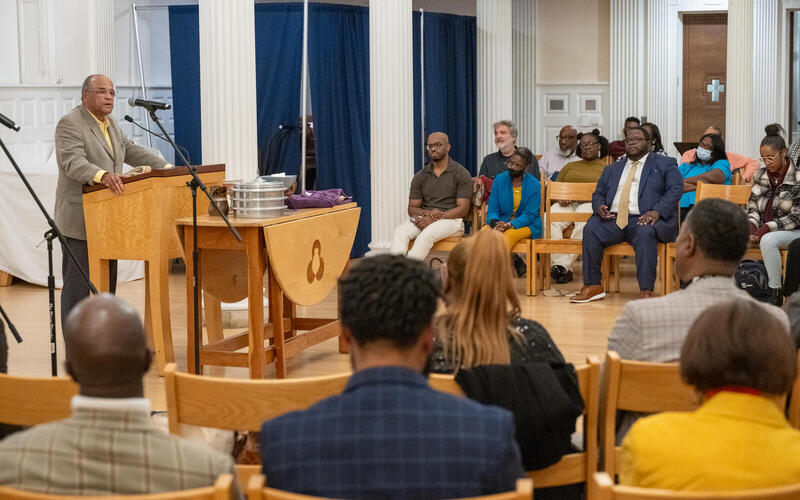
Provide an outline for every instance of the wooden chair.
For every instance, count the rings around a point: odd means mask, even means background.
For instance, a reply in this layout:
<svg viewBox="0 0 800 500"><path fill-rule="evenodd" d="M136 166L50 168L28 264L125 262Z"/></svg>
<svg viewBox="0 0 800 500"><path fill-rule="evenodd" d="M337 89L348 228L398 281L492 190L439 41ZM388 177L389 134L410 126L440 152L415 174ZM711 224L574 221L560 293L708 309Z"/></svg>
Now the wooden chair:
<svg viewBox="0 0 800 500"><path fill-rule="evenodd" d="M0 418L0 422L12 425L31 426L65 418L71 415L71 400L73 396L78 394L78 385L69 378L36 378L20 377L0 374Z"/></svg>
<svg viewBox="0 0 800 500"><path fill-rule="evenodd" d="M64 495L30 492L7 487L0 487L0 499L5 500L124 500L225 500L232 499L232 487L233 477L229 474L224 474L218 477L214 485L202 488L140 495L112 495L90 496Z"/></svg>
<svg viewBox="0 0 800 500"><path fill-rule="evenodd" d="M265 485L266 476L260 475L252 477L248 484L247 495L247 500L324 500L325 497L318 497L289 492L267 487ZM529 479L518 479L516 485L516 490L502 493L477 497L464 498L459 500L533 500L533 482Z"/></svg>
<svg viewBox="0 0 800 500"><path fill-rule="evenodd" d="M582 254L582 241L569 239L551 239L550 222L586 222L593 214L586 212L582 213L572 212L552 212L550 208L555 200L569 200L585 202L591 201L594 192L596 188L596 183L573 183L549 181L545 181L542 185L540 214L542 214L543 238L532 240L529 260L534 264L529 264L529 282L528 286L531 291L528 295L537 295L538 289L550 288L550 254ZM540 254L545 255L538 264L542 269L537 272L536 257Z"/></svg>
<svg viewBox="0 0 800 500"><path fill-rule="evenodd" d="M576 367L576 373L578 380L580 393L584 402L583 425L584 451L564 455L559 462L544 469L526 472L527 477L532 479L537 488L542 488L580 483L584 482L588 483L597 466L598 450L597 435L599 408L600 361L594 356L587 358L587 364ZM429 382L434 389L460 396L465 396L462 390L452 375L431 374Z"/></svg>
<svg viewBox="0 0 800 500"><path fill-rule="evenodd" d="M519 241L510 249L510 253L522 253L526 255L526 266L528 270L528 277L530 276L532 267L536 264L535 260L532 256L531 249L531 238L526 238ZM487 217L488 203L482 205L479 216L480 224L475 226L476 232L488 223ZM526 295L530 296L532 293L529 277L526 281Z"/></svg>
<svg viewBox="0 0 800 500"><path fill-rule="evenodd" d="M603 472L599 472L594 475L592 488L595 500L677 500L686 499L727 500L800 500L800 484L761 489L723 492L690 492L640 488L635 487L615 485L610 475Z"/></svg>
<svg viewBox="0 0 800 500"><path fill-rule="evenodd" d="M612 477L617 473L621 447L615 447L616 415L618 410L651 413L666 411L688 411L696 409L700 402L693 388L685 384L680 378L678 363L656 363L622 360L616 352L610 350L606 357L601 395L603 399L600 432L600 439L605 471Z"/></svg>
<svg viewBox="0 0 800 500"><path fill-rule="evenodd" d="M291 411L306 409L321 399L341 393L350 377L350 373L295 379L253 380L249 379L228 379L177 372L174 362L165 366L165 381L169 428L171 434L181 435L180 424L244 431L259 431L263 422ZM237 465L237 479L243 490L251 476L261 472L260 465Z"/></svg>
<svg viewBox="0 0 800 500"><path fill-rule="evenodd" d="M751 190L751 187L747 185L723 185L698 182L696 193L696 202L710 198L718 198L727 200L744 208L748 202ZM665 274L667 285L667 293L677 290L679 286L677 279L674 275L675 245L673 242L666 245L665 254L666 267ZM763 258L758 247L748 248L743 258L750 259L759 260ZM782 250L781 255L785 265L787 250Z"/></svg>

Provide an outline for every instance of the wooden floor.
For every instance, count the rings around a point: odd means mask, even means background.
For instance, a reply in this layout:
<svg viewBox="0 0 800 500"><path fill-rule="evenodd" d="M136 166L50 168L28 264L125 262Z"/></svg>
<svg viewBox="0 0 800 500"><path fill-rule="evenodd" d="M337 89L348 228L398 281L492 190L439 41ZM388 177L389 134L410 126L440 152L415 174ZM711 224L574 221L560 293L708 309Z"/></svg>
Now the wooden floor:
<svg viewBox="0 0 800 500"><path fill-rule="evenodd" d="M565 297L524 296L525 285L523 279L516 279L516 287L521 299L523 316L537 321L544 325L569 362L581 363L587 355L596 355L602 360L606 350L608 335L621 308L627 301L638 297L632 258L622 260L621 270L622 276L621 293L611 293L605 300L584 304L570 304ZM24 341L18 345L9 334L9 374L29 376L50 376L50 359L48 293L45 288L15 280L12 286L0 288L0 303L16 326ZM287 362L288 377L298 377L342 372L350 369L348 356L338 353L337 339L331 339L304 351ZM185 276L181 268L176 267L170 277L170 294L172 329L177 364L180 370L186 370L186 315ZM165 410L164 382L152 368L145 380L145 391L155 410ZM135 306L144 315L144 279L118 285L117 295ZM298 307L298 313L305 316L332 317L336 314L336 297L335 291L321 303L309 308ZM207 367L205 374L247 378L247 369L235 368ZM63 370L64 350L59 321L57 339L57 351L60 375L65 375ZM576 281L559 287L577 290L580 286L580 275L576 273ZM60 289L56 294L57 309L60 305ZM266 377L275 376L270 364ZM227 335L235 330L226 330ZM55 316L60 317L58 309Z"/></svg>

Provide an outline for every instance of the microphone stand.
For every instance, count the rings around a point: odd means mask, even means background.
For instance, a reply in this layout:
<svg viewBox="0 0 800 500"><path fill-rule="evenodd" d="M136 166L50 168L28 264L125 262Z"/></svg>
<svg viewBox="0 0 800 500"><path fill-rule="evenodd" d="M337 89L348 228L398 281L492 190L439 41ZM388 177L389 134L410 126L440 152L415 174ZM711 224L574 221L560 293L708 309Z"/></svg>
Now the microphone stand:
<svg viewBox="0 0 800 500"><path fill-rule="evenodd" d="M51 376L57 376L56 331L55 308L55 279L53 271L53 251L52 240L58 238L64 251L72 261L87 284L92 294L99 293L89 278L87 271L83 269L71 249L67 244L63 235L51 217L4 143L0 137L0 146L8 158L42 213L51 229L46 232L44 236L47 243L49 269L48 280L50 324L51 364ZM4 312L3 317L8 321ZM19 338L17 333L14 338ZM17 342L22 342L20 337ZM15 329L11 328L13 334Z"/></svg>
<svg viewBox="0 0 800 500"><path fill-rule="evenodd" d="M242 242L242 238L237 230L233 227L225 214L220 209L214 201L206 187L197 174L197 169L190 164L163 126L156 115L156 109L151 106L144 106L152 120L158 127L164 136L187 167L193 179L186 183L192 192L193 236L193 249L192 253L193 269L193 296L194 312L193 310L195 374L200 374L200 343L202 339L200 319L200 295L198 275L199 271L197 237L197 191L198 187L203 191L211 204L227 225L237 242Z"/></svg>

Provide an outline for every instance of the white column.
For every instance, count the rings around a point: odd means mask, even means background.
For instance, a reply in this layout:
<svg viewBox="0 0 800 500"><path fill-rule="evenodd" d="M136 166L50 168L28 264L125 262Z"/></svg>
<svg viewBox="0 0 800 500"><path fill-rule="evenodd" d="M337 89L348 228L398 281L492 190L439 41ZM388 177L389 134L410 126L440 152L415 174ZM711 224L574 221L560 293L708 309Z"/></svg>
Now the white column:
<svg viewBox="0 0 800 500"><path fill-rule="evenodd" d="M91 38L94 48L93 59L94 57L93 72L105 75L114 81L115 76L115 68L114 64L115 54L114 7L114 2L106 0L94 0L92 5L93 29Z"/></svg>
<svg viewBox="0 0 800 500"><path fill-rule="evenodd" d="M199 0L199 23L200 43L202 158L204 164L225 163L227 178L254 178L257 174L257 138L254 19L254 0Z"/></svg>
<svg viewBox="0 0 800 500"><path fill-rule="evenodd" d="M394 228L407 218L408 197L414 162L412 32L412 6L410 0L370 0L369 10L370 88L370 147L372 240L370 248L378 251L389 249Z"/></svg>
<svg viewBox="0 0 800 500"><path fill-rule="evenodd" d="M782 123L782 113L778 106L779 98L779 93L783 83L780 78L775 77L779 74L780 36L779 22L780 12L780 3L774 0L754 0L753 49L753 118L752 123L753 145L757 146L764 134L764 125L775 122ZM748 156L755 157L757 150L740 152ZM791 129L787 133L787 139L790 138Z"/></svg>
<svg viewBox="0 0 800 500"><path fill-rule="evenodd" d="M729 0L727 38L727 80L725 88L726 95L726 150L747 155L754 156L757 149L753 134L753 27L753 0Z"/></svg>
<svg viewBox="0 0 800 500"><path fill-rule="evenodd" d="M645 31L645 4L640 0L610 0L610 42L609 123L606 131L609 141L617 139L624 125L624 119L629 116L639 116L643 114L644 108L645 79L644 56L646 46Z"/></svg>
<svg viewBox="0 0 800 500"><path fill-rule="evenodd" d="M647 41L646 82L646 105L643 112L649 122L655 123L659 127L664 145L668 150L672 147L672 143L676 138L671 137L668 132L671 128L669 123L669 116L668 97L670 84L668 74L669 67L665 60L668 53L669 4L667 0L648 0L646 34Z"/></svg>
<svg viewBox="0 0 800 500"><path fill-rule="evenodd" d="M477 50L477 144L478 166L485 155L496 150L493 137L492 124L500 120L513 118L513 87L511 75L512 63L512 0L476 0Z"/></svg>
<svg viewBox="0 0 800 500"><path fill-rule="evenodd" d="M536 23L536 2L529 0L513 0L512 7L512 48L513 70L512 80L513 90L512 96L513 100L512 118L519 130L518 145L527 147L536 152L535 144L536 132L536 35L535 31Z"/></svg>

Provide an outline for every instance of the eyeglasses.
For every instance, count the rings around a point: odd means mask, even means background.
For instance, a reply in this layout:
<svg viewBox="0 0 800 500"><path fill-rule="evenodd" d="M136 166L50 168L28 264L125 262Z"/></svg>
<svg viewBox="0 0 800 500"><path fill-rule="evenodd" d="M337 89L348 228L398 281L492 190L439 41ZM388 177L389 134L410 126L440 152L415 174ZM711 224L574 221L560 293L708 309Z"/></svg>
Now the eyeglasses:
<svg viewBox="0 0 800 500"><path fill-rule="evenodd" d="M517 170L521 170L525 169L527 165L523 163L512 160L508 160L507 165L510 167L518 167L514 169Z"/></svg>
<svg viewBox="0 0 800 500"><path fill-rule="evenodd" d="M561 135L555 137L555 138L560 141L561 140L573 140L577 138L577 135L573 136L559 136Z"/></svg>
<svg viewBox="0 0 800 500"><path fill-rule="evenodd" d="M433 144L426 144L426 149L428 150L439 149L445 145L447 143L435 143Z"/></svg>
<svg viewBox="0 0 800 500"><path fill-rule="evenodd" d="M99 95L109 95L113 97L115 97L117 93L114 89L106 89L102 88L104 89L92 89L91 92L93 92Z"/></svg>
<svg viewBox="0 0 800 500"><path fill-rule="evenodd" d="M628 138L624 139L624 143L627 144L634 144L647 141L646 140L646 139L638 137L633 137L635 138Z"/></svg>
<svg viewBox="0 0 800 500"><path fill-rule="evenodd" d="M583 149L587 149L595 146L599 144L598 142L594 142L592 143L588 143L580 144L580 148Z"/></svg>
<svg viewBox="0 0 800 500"><path fill-rule="evenodd" d="M770 163L776 159L780 154L781 153L775 153L777 154L767 157L760 157L761 161L762 161L765 163Z"/></svg>

